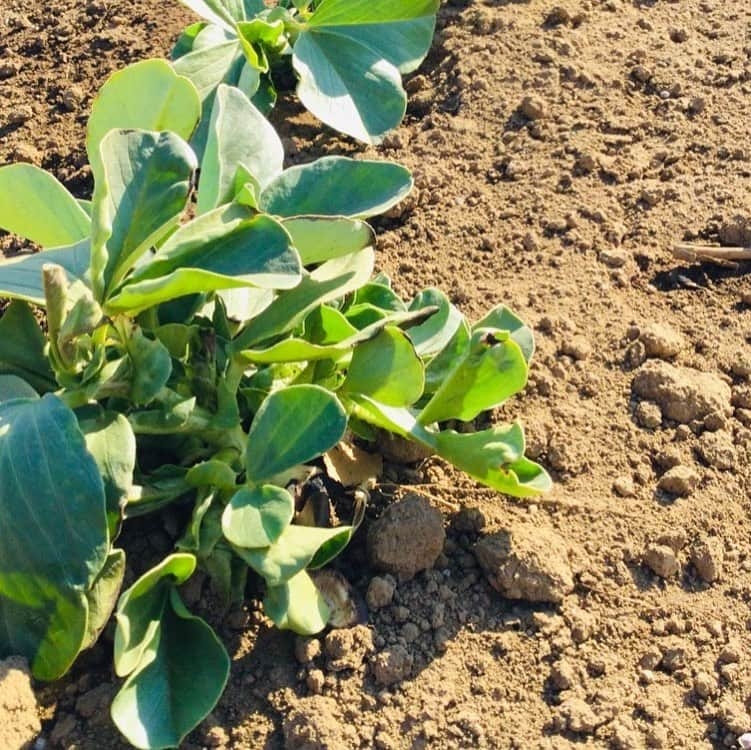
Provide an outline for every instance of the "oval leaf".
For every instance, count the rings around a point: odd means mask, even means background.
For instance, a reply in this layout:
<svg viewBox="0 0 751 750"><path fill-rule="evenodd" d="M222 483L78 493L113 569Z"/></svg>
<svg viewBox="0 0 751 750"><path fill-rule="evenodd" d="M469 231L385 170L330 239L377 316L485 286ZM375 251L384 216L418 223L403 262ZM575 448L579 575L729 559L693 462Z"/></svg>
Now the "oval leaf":
<svg viewBox="0 0 751 750"><path fill-rule="evenodd" d="M198 194L197 213L201 214L230 201L233 197L237 172L240 167L244 167L262 188L282 172L284 154L281 142L273 127L242 92L236 88L220 84L214 101L207 141L203 156Z"/></svg>
<svg viewBox="0 0 751 750"><path fill-rule="evenodd" d="M74 198L57 179L50 174L30 164L14 164L0 168L0 228L48 248L74 244L89 237L92 224L87 214Z"/></svg>
<svg viewBox="0 0 751 750"><path fill-rule="evenodd" d="M408 406L416 402L422 394L425 380L424 369L412 343L406 334L394 326L387 326L378 336L355 347L346 378L341 388L342 392L365 395L389 406Z"/></svg>
<svg viewBox="0 0 751 750"><path fill-rule="evenodd" d="M248 438L246 469L248 480L254 483L261 483L293 467L311 460L324 453L339 442L346 430L347 422L345 411L335 395L321 387L310 385L297 385L272 393L264 400L253 421Z"/></svg>
<svg viewBox="0 0 751 750"><path fill-rule="evenodd" d="M323 630L329 622L330 610L324 598L307 572L302 571L285 583L275 586L268 586L264 600L264 611L280 630L290 630L301 635L313 635Z"/></svg>
<svg viewBox="0 0 751 750"><path fill-rule="evenodd" d="M113 721L132 745L147 750L178 747L188 733L196 727L215 706L224 690L229 676L230 660L224 647L210 626L185 608L174 587L170 586L163 595L162 611L157 628L137 668L125 683L113 701L111 712Z"/></svg>
<svg viewBox="0 0 751 750"><path fill-rule="evenodd" d="M421 424L429 424L450 419L472 420L482 412L501 405L504 401L524 388L527 381L527 364L519 345L510 338L508 333L489 329L478 329L473 334L467 354L452 369L418 417Z"/></svg>
<svg viewBox="0 0 751 750"><path fill-rule="evenodd" d="M96 465L88 452L74 413L55 396L47 394L43 399L13 401L0 404L0 526L3 538L0 553L0 658L13 654L25 655L37 679L50 680L61 676L71 665L84 641L88 609L84 593L94 581L105 562L108 542L104 487Z"/></svg>
<svg viewBox="0 0 751 750"><path fill-rule="evenodd" d="M152 131L170 131L184 140L188 140L196 127L201 114L201 104L197 90L188 79L177 74L165 60L152 59L133 64L113 74L105 83L93 103L87 129L86 147L96 182L103 178L103 164L99 146L109 131L120 129L136 129Z"/></svg>
<svg viewBox="0 0 751 750"><path fill-rule="evenodd" d="M398 203L411 192L413 185L411 174L405 167L392 162L356 160L344 157L325 157L311 163L290 168L269 184L261 195L261 205L263 210L270 214L286 217L309 215L356 218L363 219L381 214Z"/></svg>
<svg viewBox="0 0 751 750"><path fill-rule="evenodd" d="M224 511L222 518L222 527L225 537L234 545L247 548L267 547L276 542L287 526L291 523L294 513L294 502L290 494L284 489L271 485L242 488L234 495Z"/></svg>

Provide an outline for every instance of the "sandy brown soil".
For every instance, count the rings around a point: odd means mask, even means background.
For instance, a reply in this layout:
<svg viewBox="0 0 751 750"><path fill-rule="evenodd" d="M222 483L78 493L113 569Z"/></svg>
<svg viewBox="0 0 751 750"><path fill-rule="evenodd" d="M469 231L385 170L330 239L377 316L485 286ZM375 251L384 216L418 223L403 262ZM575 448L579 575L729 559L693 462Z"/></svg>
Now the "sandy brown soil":
<svg viewBox="0 0 751 750"><path fill-rule="evenodd" d="M557 486L546 500L532 504L501 498L432 460L407 469L386 465L385 490L396 480L427 496L444 515L448 538L435 568L398 585L392 602L371 614L369 630L346 630L306 643L270 630L255 601L226 620L221 632L235 656L230 686L221 704L185 747L270 748L612 748L729 748L751 725L751 556L749 548L749 469L751 462L751 296L747 268L685 267L669 253L674 241L751 242L751 118L751 8L742 0L582 0L559 4L551 0L454 0L443 5L434 52L408 86L411 98L408 120L381 148L363 152L397 158L416 170L416 200L381 225L379 262L403 292L439 285L472 317L501 302L509 303L537 329L539 350L528 390L498 417L524 416L532 453L550 468ZM166 1L3 1L0 20L0 163L22 157L49 168L81 195L89 186L81 143L88 102L108 72L124 62L165 51L187 16ZM106 641L60 686L41 689L45 737L55 748L120 748L105 708L115 688ZM486 582L474 544L498 532L485 547L511 539L522 574L547 573L559 605L506 599ZM325 152L357 151L293 107L287 145L292 162ZM374 574L364 562L364 534L341 565L363 596ZM170 542L158 528L140 543L158 547ZM375 518L387 501L382 496L370 514ZM513 594L530 595L529 580Z"/></svg>

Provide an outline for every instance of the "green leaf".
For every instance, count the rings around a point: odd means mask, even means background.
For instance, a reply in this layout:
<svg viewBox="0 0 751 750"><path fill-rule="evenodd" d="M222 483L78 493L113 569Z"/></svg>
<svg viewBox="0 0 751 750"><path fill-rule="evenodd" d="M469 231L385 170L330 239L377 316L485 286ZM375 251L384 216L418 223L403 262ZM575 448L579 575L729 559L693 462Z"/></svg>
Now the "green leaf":
<svg viewBox="0 0 751 750"><path fill-rule="evenodd" d="M347 376L341 388L342 393L352 393L366 395L382 403L392 406L407 406L416 402L422 394L424 386L424 367L412 343L406 334L394 326L387 326L378 336L356 347L347 371Z"/></svg>
<svg viewBox="0 0 751 750"><path fill-rule="evenodd" d="M55 264L64 268L71 283L77 280L83 280L88 272L91 256L91 246L89 240L85 240L69 247L49 250L42 252L0 260L0 296L23 300L41 306L45 306L45 297L42 279L42 269L45 264Z"/></svg>
<svg viewBox="0 0 751 750"><path fill-rule="evenodd" d="M100 151L103 161L104 180L95 186L92 260L92 280L97 291L108 293L125 277L139 258L176 226L185 207L190 190L192 176L197 166L195 155L186 143L174 133L118 130L110 132L101 142Z"/></svg>
<svg viewBox="0 0 751 750"><path fill-rule="evenodd" d="M304 273L302 280L294 289L281 292L276 299L248 325L233 343L234 351L242 351L287 331L302 323L308 314L321 305L348 294L366 283L372 272L374 257L373 248L367 248L359 252L324 263L311 273Z"/></svg>
<svg viewBox="0 0 751 750"><path fill-rule="evenodd" d="M519 423L508 426L501 426L476 433L459 433L449 430L440 432L436 438L436 453L478 481L501 492L516 497L534 497L549 491L552 487L552 482L543 468L524 457L525 444L523 431Z"/></svg>
<svg viewBox="0 0 751 750"><path fill-rule="evenodd" d="M201 214L231 201L234 193L236 175L239 167L246 168L262 188L282 172L284 157L281 141L273 128L242 92L235 88L220 84L214 101L207 142L202 161L198 198L197 213Z"/></svg>
<svg viewBox="0 0 751 750"><path fill-rule="evenodd" d="M117 628L115 633L114 652L115 669L118 676L124 677L136 669L143 659L159 627L167 593L172 585L182 584L192 576L196 566L196 559L192 554L176 553L166 558L138 579L120 598L116 614Z"/></svg>
<svg viewBox="0 0 751 750"><path fill-rule="evenodd" d="M500 426L476 433L457 433L450 430L439 432L424 427L408 409L389 407L366 397L357 396L351 398L348 402L354 417L368 423L414 441L432 450L440 456L481 483L515 497L534 497L549 491L551 484L549 477L543 468L524 457L524 442L523 431L519 425Z"/></svg>
<svg viewBox="0 0 751 750"><path fill-rule="evenodd" d="M398 164L385 161L354 160L349 158L332 156L319 159L311 163L290 168L270 183L261 196L261 209L271 214L286 217L312 215L355 218L363 219L384 213L403 199L412 191L413 183L409 170Z"/></svg>
<svg viewBox="0 0 751 750"><path fill-rule="evenodd" d="M87 130L86 146L96 184L104 178L104 166L100 146L109 131L123 129L136 129L148 131L169 131L183 140L188 140L193 132L201 115L201 104L198 93L192 83L186 78L177 74L165 60L153 59L133 64L113 74L105 83L93 103Z"/></svg>
<svg viewBox="0 0 751 750"><path fill-rule="evenodd" d="M254 96L259 89L261 81L260 73L247 64L240 44L236 37L215 39L217 27L209 26L198 36L194 50L177 60L173 65L176 71L190 80L195 86L201 99L203 116L190 142L197 155L202 156L206 145L217 87L223 83L237 88L249 98Z"/></svg>
<svg viewBox="0 0 751 750"><path fill-rule="evenodd" d="M176 231L159 250L152 260L134 273L120 292L106 304L107 311L141 310L161 302L196 292L247 286L275 289L291 289L299 283L302 271L299 256L292 246L290 237L279 223L267 216L259 215L245 207L234 204L215 210L198 218Z"/></svg>
<svg viewBox="0 0 751 750"><path fill-rule="evenodd" d="M302 571L283 584L275 586L268 586L264 600L264 611L280 630L290 630L301 635L314 635L325 629L331 612L325 600L306 571Z"/></svg>
<svg viewBox="0 0 751 750"><path fill-rule="evenodd" d="M235 22L246 20L263 11L265 6L262 0L179 0L183 5L209 22L223 27L230 31L234 29Z"/></svg>
<svg viewBox="0 0 751 750"><path fill-rule="evenodd" d="M508 332L480 328L474 331L468 351L463 359L456 364L419 415L419 420L423 425L450 419L471 420L484 411L501 405L504 401L524 388L527 381L527 364L519 345L509 338Z"/></svg>
<svg viewBox="0 0 751 750"><path fill-rule="evenodd" d="M410 306L409 310L417 310L432 306L438 306L438 311L422 324L410 328L409 335L420 357L433 357L446 348L458 331L464 319L462 315L456 307L451 304L445 294L439 290L430 288L422 291L415 297Z"/></svg>
<svg viewBox="0 0 751 750"><path fill-rule="evenodd" d="M129 677L113 701L111 712L113 720L128 741L137 748L157 750L179 746L187 734L203 720L218 702L229 677L230 661L225 649L209 625L186 609L174 587L171 583L160 591L160 614L152 637L135 670Z"/></svg>
<svg viewBox="0 0 751 750"><path fill-rule="evenodd" d="M224 535L232 544L246 548L267 547L276 542L292 520L294 513L294 500L287 490L271 485L264 485L241 488L233 497L223 512L222 527Z"/></svg>
<svg viewBox="0 0 751 750"><path fill-rule="evenodd" d="M99 406L85 408L78 412L79 427L84 435L87 449L96 463L104 484L108 522L110 536L114 537L122 519L126 503L133 486L133 475L136 463L136 439L125 415L104 411Z"/></svg>
<svg viewBox="0 0 751 750"><path fill-rule="evenodd" d="M265 349L247 350L238 353L244 362L256 364L270 364L290 362L317 361L327 359L338 359L352 351L357 346L376 338L388 325L406 323L417 316L419 313L398 313L387 317L359 331L353 328L342 329L349 337L342 340L336 340L332 343L318 344L312 343L306 339L294 338L285 339L274 345ZM331 308L321 308L335 313Z"/></svg>
<svg viewBox="0 0 751 750"><path fill-rule="evenodd" d="M35 390L40 393L52 390L56 387L55 378L45 353L46 339L32 311L26 303L19 301L12 301L0 318L0 374L17 376L25 381ZM0 264L0 275L3 268Z"/></svg>
<svg viewBox="0 0 751 750"><path fill-rule="evenodd" d="M154 400L167 383L172 371L172 361L168 350L161 342L147 338L140 328L136 328L132 335L126 343L126 347L132 368L132 377L130 397L135 405L145 405Z"/></svg>
<svg viewBox="0 0 751 750"><path fill-rule="evenodd" d="M283 225L291 236L295 247L299 252L303 266L317 264L347 255L375 245L375 235L371 227L363 221L341 218L334 218L315 216L290 218L284 220Z"/></svg>
<svg viewBox="0 0 751 750"><path fill-rule="evenodd" d="M176 60L193 50L196 40L201 31L205 29L207 25L205 22L196 22L183 29L171 51L170 56L172 60Z"/></svg>
<svg viewBox="0 0 751 750"><path fill-rule="evenodd" d="M15 375L6 375L0 374L0 403L18 399L39 399L39 394L26 381Z"/></svg>
<svg viewBox="0 0 751 750"><path fill-rule="evenodd" d="M418 67L426 55L431 44L435 26L435 19L439 6L439 0L328 0L321 4L309 20L309 25L314 28L345 36L358 41L380 55L399 69L401 73L410 73Z"/></svg>
<svg viewBox="0 0 751 750"><path fill-rule="evenodd" d="M104 565L91 587L86 593L89 611L85 638L82 649L88 648L94 645L109 621L115 607L124 580L126 559L125 552L121 549L113 549L108 555Z"/></svg>
<svg viewBox="0 0 751 750"><path fill-rule="evenodd" d="M345 526L327 529L295 525L289 525L271 546L264 548L250 548L234 547L236 553L272 586L287 582L310 565L321 548L332 542L337 554L345 547L352 535L352 527Z"/></svg>
<svg viewBox="0 0 751 750"><path fill-rule="evenodd" d="M434 393L439 389L458 362L462 361L469 351L470 341L470 328L463 316L461 316L458 327L449 341L429 362L426 368L426 382L425 393Z"/></svg>
<svg viewBox="0 0 751 750"><path fill-rule="evenodd" d="M491 328L509 332L512 338L520 347L527 363L531 361L535 350L534 335L532 330L506 306L502 305L493 309L472 327L473 331L483 328Z"/></svg>
<svg viewBox="0 0 751 750"><path fill-rule="evenodd" d="M224 461L214 459L197 464L192 467L188 472L185 478L190 485L196 487L213 487L221 489L231 489L235 487L237 478L236 472Z"/></svg>
<svg viewBox="0 0 751 750"><path fill-rule="evenodd" d="M376 52L354 39L320 29L312 29L302 32L294 46L293 65L299 79L297 93L300 100L307 109L326 125L366 143L378 144L387 133L398 126L406 113L407 98L402 85L399 70Z"/></svg>
<svg viewBox="0 0 751 750"><path fill-rule="evenodd" d="M401 84L401 74L415 70L427 54L434 31L438 0L328 0L317 7L294 45L293 65L300 79L297 93L303 104L324 123L367 143L378 143L388 131L399 125L406 111L406 95Z"/></svg>
<svg viewBox="0 0 751 750"><path fill-rule="evenodd" d="M91 228L91 220L72 195L50 174L30 164L14 164L0 168L0 228L48 248L70 245L88 238Z"/></svg>
<svg viewBox="0 0 751 750"><path fill-rule="evenodd" d="M347 420L345 412L336 396L323 388L312 385L297 385L271 393L265 400L255 416L249 433L246 460L246 471L249 482L261 483L293 467L313 459L324 453L340 441L346 430Z"/></svg>
<svg viewBox="0 0 751 750"><path fill-rule="evenodd" d="M85 593L97 576L105 562L108 544L104 487L96 465L88 452L74 413L55 396L46 394L42 399L13 401L0 404L0 526L3 536L0 559L0 658L13 654L25 655L31 663L33 673L39 680L54 680L66 672L78 654L86 634L88 608Z"/></svg>

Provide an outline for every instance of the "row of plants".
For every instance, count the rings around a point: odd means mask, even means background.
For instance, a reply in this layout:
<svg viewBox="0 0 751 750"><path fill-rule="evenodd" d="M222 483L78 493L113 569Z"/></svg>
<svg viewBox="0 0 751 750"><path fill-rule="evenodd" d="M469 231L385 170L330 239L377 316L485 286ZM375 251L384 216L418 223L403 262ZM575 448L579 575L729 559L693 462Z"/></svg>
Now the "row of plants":
<svg viewBox="0 0 751 750"><path fill-rule="evenodd" d="M403 119L406 99L400 77L420 65L431 43L438 0L289 0L269 9L259 0L183 0L204 19L182 32L171 60L149 60L129 66L108 79L92 106L85 142L95 182L91 201L75 199L53 176L25 163L0 167L0 227L40 246L42 250L0 262L0 295L11 300L0 322L0 656L26 655L38 680L56 680L97 640L115 610L114 666L124 682L111 707L112 719L135 748L174 748L215 706L229 677L230 657L209 624L187 611L178 589L200 567L226 605L242 603L249 575L264 579L264 613L280 628L311 635L327 627L332 610L310 574L331 562L350 542L362 517L362 503L351 502L349 523L333 525L330 513L307 507L305 486L321 468L321 458L344 440L374 446L383 431L417 443L491 488L523 498L549 489L547 473L524 456L524 432L518 423L477 431L448 429L502 404L524 387L534 346L531 330L502 305L472 325L437 288L402 300L383 273L375 273L374 232L367 222L404 199L413 187L410 172L396 163L332 157L285 169L282 143L266 117L277 91L297 78L298 98L323 122L363 141L376 142ZM170 507L180 508L186 520L174 551L121 594L127 559L116 543L127 520ZM43 327L33 307L45 311Z"/></svg>

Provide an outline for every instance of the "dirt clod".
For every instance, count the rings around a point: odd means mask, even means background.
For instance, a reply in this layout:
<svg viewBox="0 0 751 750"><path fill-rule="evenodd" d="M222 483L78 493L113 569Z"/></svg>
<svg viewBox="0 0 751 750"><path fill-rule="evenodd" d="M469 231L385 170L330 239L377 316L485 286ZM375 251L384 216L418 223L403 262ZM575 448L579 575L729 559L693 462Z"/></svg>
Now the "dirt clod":
<svg viewBox="0 0 751 750"><path fill-rule="evenodd" d="M491 585L508 598L540 602L560 603L573 589L574 585L572 572L568 557L568 547L564 539L551 529L539 528L532 525L521 524L485 537L474 548L476 558L487 575Z"/></svg>
<svg viewBox="0 0 751 750"><path fill-rule="evenodd" d="M381 609L390 605L393 599L396 588L396 583L391 576L377 576L370 580L366 596L368 607L373 611Z"/></svg>
<svg viewBox="0 0 751 750"><path fill-rule="evenodd" d="M327 665L330 670L336 672L348 669L356 669L362 664L366 657L373 649L373 642L372 631L365 626L358 626L353 628L332 630L326 637L324 641L324 650L327 657Z"/></svg>
<svg viewBox="0 0 751 750"><path fill-rule="evenodd" d="M670 326L663 324L652 324L645 328L641 333L640 339L644 343L647 356L649 357L668 360L676 357L685 346L685 340L681 334Z"/></svg>
<svg viewBox="0 0 751 750"><path fill-rule="evenodd" d="M717 376L688 368L675 366L661 361L651 361L644 364L636 374L633 384L634 392L639 396L657 403L666 417L681 423L687 424L697 419L701 419L715 412L730 413L730 387Z"/></svg>
<svg viewBox="0 0 751 750"><path fill-rule="evenodd" d="M415 494L408 494L400 501L389 506L380 518L371 525L367 538L368 557L373 568L394 574L401 580L411 579L417 572L431 568L442 551L445 538L442 515L425 498Z"/></svg>
<svg viewBox="0 0 751 750"><path fill-rule="evenodd" d="M693 493L699 483L700 477L697 471L690 466L678 465L667 471L658 481L657 488L662 491L680 497L684 497Z"/></svg>
<svg viewBox="0 0 751 750"><path fill-rule="evenodd" d="M337 702L332 697L312 696L298 701L288 714L283 723L285 750L348 750L356 739L355 729L344 722Z"/></svg>
<svg viewBox="0 0 751 750"><path fill-rule="evenodd" d="M19 657L10 657L0 662L0 733L0 747L24 750L30 747L32 742L41 729L36 699L31 687L31 677L27 661Z"/></svg>
<svg viewBox="0 0 751 750"><path fill-rule="evenodd" d="M693 547L691 553L691 560L700 578L707 583L713 583L721 577L724 560L724 549L721 540L714 538L705 538L697 542Z"/></svg>
<svg viewBox="0 0 751 750"><path fill-rule="evenodd" d="M386 686L400 682L410 675L413 664L413 655L403 646L398 644L377 654L372 663L373 676L378 684Z"/></svg>
<svg viewBox="0 0 751 750"><path fill-rule="evenodd" d="M669 578L675 576L680 570L680 564L675 551L666 545L658 544L651 544L647 546L644 555L644 562L653 572L662 578Z"/></svg>

